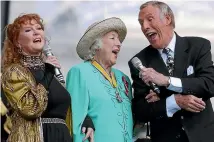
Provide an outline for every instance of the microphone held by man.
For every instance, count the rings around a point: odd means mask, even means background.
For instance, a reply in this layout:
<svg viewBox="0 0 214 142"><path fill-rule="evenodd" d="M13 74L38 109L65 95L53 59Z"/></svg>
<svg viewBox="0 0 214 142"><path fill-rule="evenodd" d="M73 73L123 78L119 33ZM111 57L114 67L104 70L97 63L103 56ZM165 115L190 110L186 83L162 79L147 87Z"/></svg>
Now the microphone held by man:
<svg viewBox="0 0 214 142"><path fill-rule="evenodd" d="M136 57L134 57L131 61L135 68L139 70L140 72L140 73L139 77L143 79L142 76L142 70L145 70L146 69L142 64L140 60ZM145 83L150 86L153 91L157 94L160 94L160 91L157 85L150 81L146 82Z"/></svg>

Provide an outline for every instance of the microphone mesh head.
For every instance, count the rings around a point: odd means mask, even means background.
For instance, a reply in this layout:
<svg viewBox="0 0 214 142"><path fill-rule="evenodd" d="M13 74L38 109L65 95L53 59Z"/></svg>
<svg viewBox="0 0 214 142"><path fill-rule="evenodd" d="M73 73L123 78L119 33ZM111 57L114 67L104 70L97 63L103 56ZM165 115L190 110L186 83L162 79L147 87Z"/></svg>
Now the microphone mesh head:
<svg viewBox="0 0 214 142"><path fill-rule="evenodd" d="M140 68L138 67L142 66L142 64L140 60L136 57L134 57L131 61L133 65L135 68Z"/></svg>
<svg viewBox="0 0 214 142"><path fill-rule="evenodd" d="M43 49L43 53L47 56L52 55L52 49L49 47Z"/></svg>
<svg viewBox="0 0 214 142"><path fill-rule="evenodd" d="M49 47L45 48L44 47L43 51L45 54L52 51L53 50Z"/></svg>

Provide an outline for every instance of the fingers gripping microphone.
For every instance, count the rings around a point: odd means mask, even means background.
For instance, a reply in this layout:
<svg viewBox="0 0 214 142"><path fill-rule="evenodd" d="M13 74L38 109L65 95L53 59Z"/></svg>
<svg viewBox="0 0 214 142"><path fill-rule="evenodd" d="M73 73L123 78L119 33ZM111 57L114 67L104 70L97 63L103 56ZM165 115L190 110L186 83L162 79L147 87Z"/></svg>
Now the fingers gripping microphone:
<svg viewBox="0 0 214 142"><path fill-rule="evenodd" d="M55 67L55 75L59 81L60 82L63 84L65 83L64 77L63 76L60 70L60 69ZM49 56L53 56L53 55L52 51L50 47L49 47L45 49L44 48L44 52L47 57Z"/></svg>
<svg viewBox="0 0 214 142"><path fill-rule="evenodd" d="M134 67L140 71L144 68L145 68L142 64L142 62L136 57L134 57L131 61ZM156 87L158 86L151 82L148 83L149 85L155 93L160 94L160 91L158 87Z"/></svg>

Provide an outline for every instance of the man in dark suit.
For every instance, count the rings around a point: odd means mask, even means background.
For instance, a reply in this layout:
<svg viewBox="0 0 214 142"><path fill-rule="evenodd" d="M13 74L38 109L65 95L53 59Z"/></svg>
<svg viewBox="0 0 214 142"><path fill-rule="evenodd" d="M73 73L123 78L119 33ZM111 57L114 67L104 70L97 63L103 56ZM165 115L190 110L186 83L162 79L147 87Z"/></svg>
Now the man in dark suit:
<svg viewBox="0 0 214 142"><path fill-rule="evenodd" d="M214 96L214 68L211 55L211 46L209 41L203 38L197 37L181 37L174 32L175 24L173 12L168 5L162 2L155 1L151 1L141 5L139 15L139 21L142 31L150 43L151 44L134 56L139 58L144 66L146 67L139 72L132 64L130 59L129 64L130 70L133 81L134 94L133 105L133 113L136 121L145 123L149 121L151 125L151 134L152 142L214 142L214 114L211 103L210 98ZM159 86L160 94L155 94L148 85L149 82L152 82Z"/></svg>

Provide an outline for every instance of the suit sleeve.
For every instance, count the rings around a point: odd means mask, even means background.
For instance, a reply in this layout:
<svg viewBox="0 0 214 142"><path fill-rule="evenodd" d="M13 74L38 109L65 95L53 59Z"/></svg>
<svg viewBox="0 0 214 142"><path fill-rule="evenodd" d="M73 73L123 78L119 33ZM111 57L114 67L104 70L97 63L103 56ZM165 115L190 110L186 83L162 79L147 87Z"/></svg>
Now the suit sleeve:
<svg viewBox="0 0 214 142"><path fill-rule="evenodd" d="M134 97L132 101L132 108L133 114L135 121L140 122L141 124L141 122L145 123L154 119L160 119L166 117L167 117L166 110L166 98L161 98L159 101L151 103L148 103L145 98L147 94L148 94L150 89L139 77L139 71L135 69L131 63L130 61L129 64L132 80L133 78L133 82L132 86L134 90Z"/></svg>
<svg viewBox="0 0 214 142"><path fill-rule="evenodd" d="M78 68L74 67L68 72L66 80L66 87L71 96L72 110L73 128L73 134L74 142L77 142L82 141L83 137L84 139L84 134L81 133L81 127L86 116L88 112L89 98L88 90L87 87L86 82L83 76L83 74L81 74L81 70Z"/></svg>
<svg viewBox="0 0 214 142"><path fill-rule="evenodd" d="M195 77L191 78L181 78L182 85L184 94L192 94L198 97L203 98L209 98L214 97L214 68L212 60L211 50L211 46L209 41L207 40L206 39L200 51L196 60L195 73Z"/></svg>

